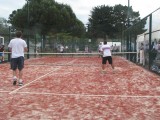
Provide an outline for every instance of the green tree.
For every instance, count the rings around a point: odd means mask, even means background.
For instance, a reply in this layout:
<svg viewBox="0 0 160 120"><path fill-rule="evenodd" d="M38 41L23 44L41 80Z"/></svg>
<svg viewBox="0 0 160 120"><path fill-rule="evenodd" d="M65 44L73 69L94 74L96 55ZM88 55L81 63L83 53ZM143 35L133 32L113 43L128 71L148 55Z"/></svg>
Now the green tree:
<svg viewBox="0 0 160 120"><path fill-rule="evenodd" d="M1 17L0 18L0 35L3 34L9 33L8 32L8 24L6 19Z"/></svg>
<svg viewBox="0 0 160 120"><path fill-rule="evenodd" d="M28 13L27 13L29 8L29 28L30 30L34 30L36 29L38 31L43 35L45 35L49 33L53 33L54 34L60 32L69 33L67 32L72 32L76 29L80 29L81 30L80 34L82 35L84 31L84 24L83 26L82 22L78 21L70 6L58 3L53 0L30 0L28 6L27 3L24 5L22 9L14 10L11 15L10 13L9 20L9 22L14 26L18 28L23 28L21 29L27 28L28 24L27 23L28 19L27 18ZM77 35L77 34L78 33L74 34ZM79 33L78 34L79 36Z"/></svg>
<svg viewBox="0 0 160 120"><path fill-rule="evenodd" d="M93 8L92 12L91 10L91 15L89 19L89 26L90 36L95 37L104 37L104 39L106 35L110 37L112 37L119 33L123 30L127 28L128 26L127 18L128 14L128 8L127 6L123 6L119 4L120 5L115 5L114 7L110 6L107 6L103 5ZM139 12L134 12L131 6L129 9L130 13L130 17L129 15L130 21L129 26L133 25L134 24L139 21L140 21Z"/></svg>

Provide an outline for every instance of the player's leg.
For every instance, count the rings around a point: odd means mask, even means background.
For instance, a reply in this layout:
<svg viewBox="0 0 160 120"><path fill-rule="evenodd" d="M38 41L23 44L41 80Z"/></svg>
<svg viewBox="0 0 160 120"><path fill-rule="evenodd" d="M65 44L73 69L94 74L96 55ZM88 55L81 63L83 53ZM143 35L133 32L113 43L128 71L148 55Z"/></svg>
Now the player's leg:
<svg viewBox="0 0 160 120"><path fill-rule="evenodd" d="M24 57L19 57L18 59L18 63L19 77L19 86L23 85L23 81L22 78L23 74L24 62Z"/></svg>
<svg viewBox="0 0 160 120"><path fill-rule="evenodd" d="M16 58L12 58L11 61L11 68L13 71L13 85L16 85L17 79L16 75L17 63L17 59Z"/></svg>
<svg viewBox="0 0 160 120"><path fill-rule="evenodd" d="M113 73L115 73L114 68L114 64L112 56L109 56L108 59L108 61L111 66L113 70Z"/></svg>
<svg viewBox="0 0 160 120"><path fill-rule="evenodd" d="M23 77L23 70L19 70L19 86L22 86L23 84L22 75Z"/></svg>
<svg viewBox="0 0 160 120"><path fill-rule="evenodd" d="M4 61L4 53L2 53L2 61Z"/></svg>
<svg viewBox="0 0 160 120"><path fill-rule="evenodd" d="M13 70L13 85L16 85L17 81L16 72L16 70Z"/></svg>
<svg viewBox="0 0 160 120"><path fill-rule="evenodd" d="M106 57L102 57L102 73L106 73L105 68L106 70Z"/></svg>

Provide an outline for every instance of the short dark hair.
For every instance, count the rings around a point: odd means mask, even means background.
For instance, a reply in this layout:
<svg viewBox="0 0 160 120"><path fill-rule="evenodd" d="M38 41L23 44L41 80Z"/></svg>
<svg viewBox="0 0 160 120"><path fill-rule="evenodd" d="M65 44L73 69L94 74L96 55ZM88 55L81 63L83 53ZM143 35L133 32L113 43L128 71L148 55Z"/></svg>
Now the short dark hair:
<svg viewBox="0 0 160 120"><path fill-rule="evenodd" d="M16 33L16 37L19 38L22 36L22 32L21 31L17 31Z"/></svg>
<svg viewBox="0 0 160 120"><path fill-rule="evenodd" d="M107 44L107 41L104 41L104 44Z"/></svg>

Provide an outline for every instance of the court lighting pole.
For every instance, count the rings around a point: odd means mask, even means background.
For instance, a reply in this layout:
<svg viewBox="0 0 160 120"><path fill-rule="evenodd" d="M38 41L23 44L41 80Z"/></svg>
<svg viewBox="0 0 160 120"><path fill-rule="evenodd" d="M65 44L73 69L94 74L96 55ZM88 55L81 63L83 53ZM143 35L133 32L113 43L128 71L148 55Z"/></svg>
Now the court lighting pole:
<svg viewBox="0 0 160 120"><path fill-rule="evenodd" d="M129 29L130 19L129 21L130 17L130 9L129 11L130 4L130 0L128 0L128 9L127 20L127 24Z"/></svg>
<svg viewBox="0 0 160 120"><path fill-rule="evenodd" d="M27 49L28 47L27 57L29 60L29 0L25 0L27 1Z"/></svg>
<svg viewBox="0 0 160 120"><path fill-rule="evenodd" d="M124 22L121 22L121 53L122 51L122 45L123 33L123 28L124 24L123 26Z"/></svg>
<svg viewBox="0 0 160 120"><path fill-rule="evenodd" d="M11 26L9 24L9 43L11 39ZM10 62L11 56L11 55L12 54L8 53L8 61ZM10 50L8 47L8 52L11 52L10 51Z"/></svg>
<svg viewBox="0 0 160 120"><path fill-rule="evenodd" d="M130 17L130 9L129 11L130 7L130 0L128 0L128 7L127 20L127 28L128 28L127 32L128 30L127 35L127 52L129 52L129 31ZM129 55L127 53L127 59L129 59Z"/></svg>

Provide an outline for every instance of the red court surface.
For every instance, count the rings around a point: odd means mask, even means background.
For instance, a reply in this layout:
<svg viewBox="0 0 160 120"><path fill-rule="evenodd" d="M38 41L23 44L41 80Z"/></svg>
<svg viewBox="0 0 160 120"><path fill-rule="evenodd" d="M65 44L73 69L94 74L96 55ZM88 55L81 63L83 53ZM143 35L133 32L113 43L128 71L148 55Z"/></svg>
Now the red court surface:
<svg viewBox="0 0 160 120"><path fill-rule="evenodd" d="M116 72L114 75L111 68L108 64L107 67L107 73L103 74L100 72L101 68L101 59L97 57L69 57L71 58L63 57L57 57L53 58L50 57L46 58L38 58L30 59L25 61L24 76L24 85L20 87L21 86L12 86L12 72L9 68L9 63L0 64L0 120L160 120L160 76L157 75L146 70L135 64L128 61L123 58L119 57L114 57L114 60Z"/></svg>

